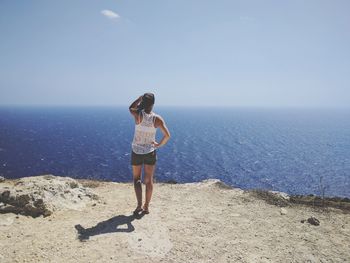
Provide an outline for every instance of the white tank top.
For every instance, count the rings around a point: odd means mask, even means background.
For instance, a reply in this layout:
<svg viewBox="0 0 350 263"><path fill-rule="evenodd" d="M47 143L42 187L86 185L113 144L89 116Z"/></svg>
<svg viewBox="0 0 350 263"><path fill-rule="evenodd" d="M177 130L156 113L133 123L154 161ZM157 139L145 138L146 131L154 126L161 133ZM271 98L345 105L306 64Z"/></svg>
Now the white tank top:
<svg viewBox="0 0 350 263"><path fill-rule="evenodd" d="M155 142L156 130L157 130L154 126L155 119L157 115L156 114L152 112L148 115L143 109L141 112L142 116L142 120L141 123L135 125L135 131L133 140L132 145L132 149L134 153L139 154L146 154L152 152L156 149L153 144L154 140Z"/></svg>

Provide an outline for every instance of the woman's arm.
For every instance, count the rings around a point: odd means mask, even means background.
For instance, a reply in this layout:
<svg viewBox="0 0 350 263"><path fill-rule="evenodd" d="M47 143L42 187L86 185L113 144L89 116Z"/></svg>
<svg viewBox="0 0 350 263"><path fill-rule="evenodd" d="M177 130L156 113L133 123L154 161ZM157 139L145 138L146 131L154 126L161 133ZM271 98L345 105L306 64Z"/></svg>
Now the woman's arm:
<svg viewBox="0 0 350 263"><path fill-rule="evenodd" d="M138 105L141 101L143 96L141 96L133 102L129 107L129 110L132 115L134 115L134 113L137 113L137 107Z"/></svg>
<svg viewBox="0 0 350 263"><path fill-rule="evenodd" d="M166 144L170 138L170 133L166 125L164 120L159 116L157 116L155 120L155 127L158 128L158 126L161 130L163 134L163 137L159 143L155 142L154 143L155 147L158 148Z"/></svg>
<svg viewBox="0 0 350 263"><path fill-rule="evenodd" d="M141 96L133 102L129 107L129 112L134 116L136 124L137 123L138 123L139 114L137 106L138 106L138 104L142 101L142 97L144 96Z"/></svg>

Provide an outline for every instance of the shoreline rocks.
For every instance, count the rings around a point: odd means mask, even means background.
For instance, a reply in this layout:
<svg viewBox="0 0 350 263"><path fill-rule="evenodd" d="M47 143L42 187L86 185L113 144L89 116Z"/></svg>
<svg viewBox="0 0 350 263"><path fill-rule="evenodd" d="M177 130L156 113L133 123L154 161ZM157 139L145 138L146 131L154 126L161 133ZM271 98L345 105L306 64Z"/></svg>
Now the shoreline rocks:
<svg viewBox="0 0 350 263"><path fill-rule="evenodd" d="M12 213L26 215L36 217L43 215L45 217L51 215L55 210L64 209L73 209L78 210L83 208L89 200L96 200L99 198L89 189L84 187L77 181L68 177L62 177L50 175L42 175L44 176L27 177L13 181L8 181L0 185L0 207L0 213Z"/></svg>

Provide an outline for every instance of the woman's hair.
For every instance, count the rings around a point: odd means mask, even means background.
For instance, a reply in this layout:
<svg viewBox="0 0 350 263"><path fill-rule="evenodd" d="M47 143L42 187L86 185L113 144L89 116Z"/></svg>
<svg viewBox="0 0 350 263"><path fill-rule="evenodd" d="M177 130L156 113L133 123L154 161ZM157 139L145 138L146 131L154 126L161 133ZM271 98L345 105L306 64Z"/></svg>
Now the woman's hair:
<svg viewBox="0 0 350 263"><path fill-rule="evenodd" d="M155 102L155 98L153 93L145 93L142 98L142 103L143 101L144 108L148 108L154 104Z"/></svg>

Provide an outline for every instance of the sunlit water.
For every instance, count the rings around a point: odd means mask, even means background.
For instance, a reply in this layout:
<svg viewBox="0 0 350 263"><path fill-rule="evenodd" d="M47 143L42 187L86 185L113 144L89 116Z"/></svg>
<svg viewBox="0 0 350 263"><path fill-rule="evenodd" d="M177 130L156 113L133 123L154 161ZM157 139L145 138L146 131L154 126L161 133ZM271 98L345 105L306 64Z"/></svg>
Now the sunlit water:
<svg viewBox="0 0 350 263"><path fill-rule="evenodd" d="M180 182L200 181L207 178L218 178L228 184L244 188L260 188L276 190L294 194L320 194L320 186L326 187L325 194L350 197L350 112L345 110L295 110L260 109L178 108L155 108L156 112L164 117L173 136L166 146L158 150L158 160L156 174L156 181L174 180ZM77 178L94 178L117 181L130 181L132 177L130 162L131 143L133 135L134 124L127 108L25 108L0 108L0 175L10 178L52 173L56 175L69 176Z"/></svg>

